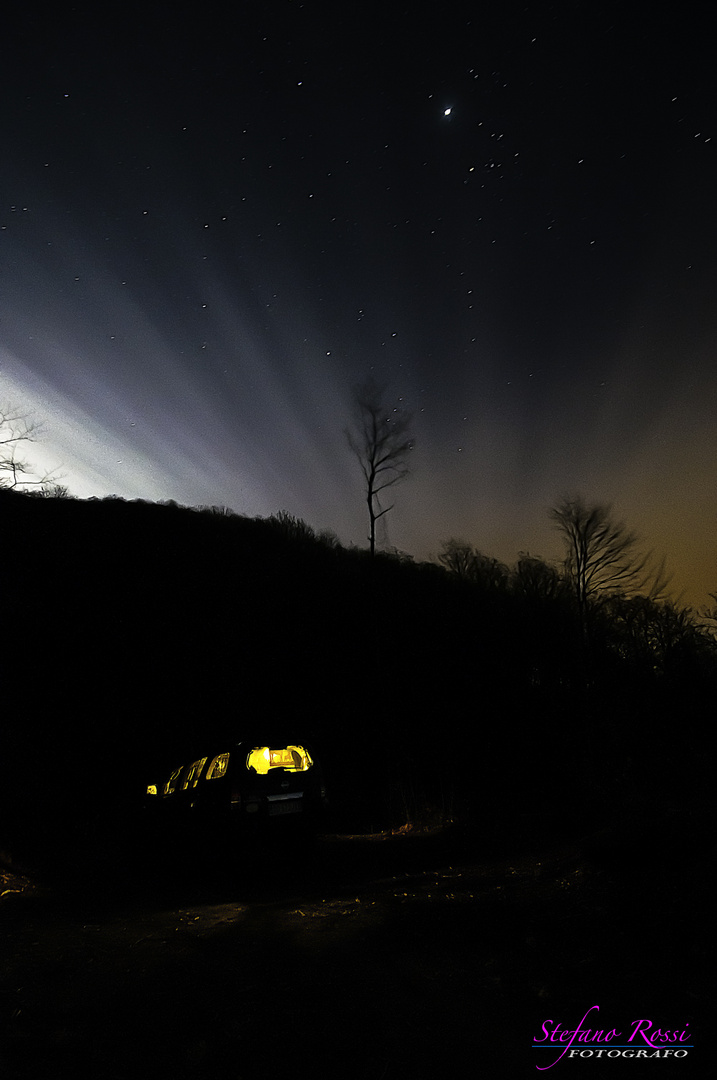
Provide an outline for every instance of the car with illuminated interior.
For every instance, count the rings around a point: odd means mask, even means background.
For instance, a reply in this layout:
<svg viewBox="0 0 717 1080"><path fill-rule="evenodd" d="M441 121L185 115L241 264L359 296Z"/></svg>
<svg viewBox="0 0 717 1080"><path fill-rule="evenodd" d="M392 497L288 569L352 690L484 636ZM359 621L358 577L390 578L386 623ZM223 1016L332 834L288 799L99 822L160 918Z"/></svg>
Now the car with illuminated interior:
<svg viewBox="0 0 717 1080"><path fill-rule="evenodd" d="M327 795L322 770L312 751L304 744L285 742L274 743L240 742L197 757L192 756L169 769L162 780L147 786L147 804L177 819L188 818L200 825L204 823L223 824L244 829L263 827L286 830L296 828L318 830L327 810Z"/></svg>

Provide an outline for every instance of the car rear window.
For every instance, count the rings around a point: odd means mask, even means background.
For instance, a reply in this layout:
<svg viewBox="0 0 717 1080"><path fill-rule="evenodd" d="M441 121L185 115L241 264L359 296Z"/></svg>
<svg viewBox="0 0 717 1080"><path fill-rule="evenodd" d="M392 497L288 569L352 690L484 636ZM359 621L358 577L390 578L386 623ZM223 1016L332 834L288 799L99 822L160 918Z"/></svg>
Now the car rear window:
<svg viewBox="0 0 717 1080"><path fill-rule="evenodd" d="M280 768L290 772L304 772L311 768L313 763L309 753L305 748L297 745L289 745L278 748L265 746L253 748L247 757L247 769L263 776L272 770Z"/></svg>

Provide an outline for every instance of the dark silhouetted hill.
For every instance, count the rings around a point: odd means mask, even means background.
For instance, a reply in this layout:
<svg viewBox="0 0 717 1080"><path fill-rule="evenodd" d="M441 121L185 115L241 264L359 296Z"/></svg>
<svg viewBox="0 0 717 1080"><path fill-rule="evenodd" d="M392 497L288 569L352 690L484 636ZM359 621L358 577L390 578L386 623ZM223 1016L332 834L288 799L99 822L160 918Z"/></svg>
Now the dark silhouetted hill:
<svg viewBox="0 0 717 1080"><path fill-rule="evenodd" d="M7 835L87 820L140 799L143 785L170 759L257 728L292 730L322 747L336 807L377 825L435 814L463 813L495 832L518 820L562 821L619 790L634 790L672 772L677 798L708 741L701 710L715 687L713 658L688 665L690 683L660 684L644 664L624 665L618 649L602 645L587 682L580 633L565 594L542 596L526 587L526 574L496 591L458 578L439 566L347 549L286 514L257 520L217 509L193 509L141 501L46 499L0 490L4 625L1 813ZM689 698L691 715L677 717L675 710Z"/></svg>

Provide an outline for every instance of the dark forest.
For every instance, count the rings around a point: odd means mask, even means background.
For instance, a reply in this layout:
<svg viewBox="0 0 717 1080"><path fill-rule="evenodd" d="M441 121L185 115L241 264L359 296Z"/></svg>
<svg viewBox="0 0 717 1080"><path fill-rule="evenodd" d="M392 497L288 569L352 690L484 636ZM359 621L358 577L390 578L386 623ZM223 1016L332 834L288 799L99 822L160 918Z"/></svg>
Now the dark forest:
<svg viewBox="0 0 717 1080"><path fill-rule="evenodd" d="M156 770L211 740L236 740L252 730L290 729L318 746L328 779L335 827L373 829L454 821L493 843L586 832L606 822L655 822L655 844L666 821L708 821L717 646L707 623L671 602L613 590L581 609L563 572L525 554L512 569L457 544L445 544L443 565L349 549L286 513L253 520L218 507L194 509L138 501L49 498L2 490L4 606L3 845L12 851L79 837L140 818L143 792Z"/></svg>

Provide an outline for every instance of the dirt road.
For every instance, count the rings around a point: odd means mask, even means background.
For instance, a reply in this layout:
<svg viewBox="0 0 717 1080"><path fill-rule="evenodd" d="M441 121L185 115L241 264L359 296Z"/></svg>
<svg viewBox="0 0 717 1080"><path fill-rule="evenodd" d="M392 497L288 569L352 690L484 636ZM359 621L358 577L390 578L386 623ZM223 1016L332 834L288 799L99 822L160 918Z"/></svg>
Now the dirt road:
<svg viewBox="0 0 717 1080"><path fill-rule="evenodd" d="M577 1021L591 1004L622 1018L638 1010L695 1023L708 962L684 921L683 896L673 890L651 906L644 889L626 888L590 865L571 847L498 856L453 836L381 836L322 837L311 852L288 860L275 851L242 859L219 858L209 868L190 859L170 872L149 869L98 877L90 871L50 887L6 872L0 906L3 957L0 990L3 1077L90 1076L120 1080L151 1075L249 1080L308 1074L350 1080L416 1080L424 1077L537 1075L531 1044L546 1016ZM661 1062L660 1076L672 1076L676 1062Z"/></svg>

